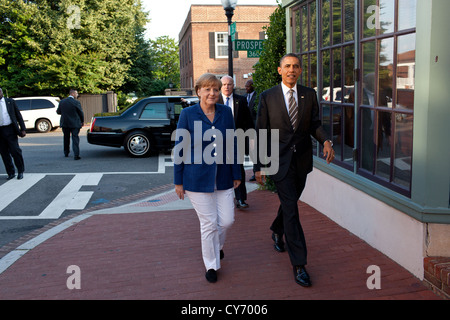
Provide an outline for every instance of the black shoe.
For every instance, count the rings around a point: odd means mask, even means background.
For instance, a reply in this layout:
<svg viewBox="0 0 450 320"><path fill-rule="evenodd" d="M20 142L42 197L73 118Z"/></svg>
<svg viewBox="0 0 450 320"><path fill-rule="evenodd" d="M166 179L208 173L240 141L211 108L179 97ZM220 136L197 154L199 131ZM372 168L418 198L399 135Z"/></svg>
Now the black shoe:
<svg viewBox="0 0 450 320"><path fill-rule="evenodd" d="M246 203L244 202L246 201L239 200L237 200L237 208L242 209L248 208L250 206Z"/></svg>
<svg viewBox="0 0 450 320"><path fill-rule="evenodd" d="M224 257L224 253L223 250L220 250L220 259L221 261Z"/></svg>
<svg viewBox="0 0 450 320"><path fill-rule="evenodd" d="M294 269L293 267L295 282L298 284L304 287L310 287L312 284L309 275L306 270L304 266L294 266Z"/></svg>
<svg viewBox="0 0 450 320"><path fill-rule="evenodd" d="M7 180L10 180L14 178L15 176L14 172L13 174L8 174Z"/></svg>
<svg viewBox="0 0 450 320"><path fill-rule="evenodd" d="M80 156L76 156L75 155L74 160L79 160L82 158Z"/></svg>
<svg viewBox="0 0 450 320"><path fill-rule="evenodd" d="M282 240L282 236L278 235L277 233L273 232L272 234L272 238L274 242L274 249L278 252L285 252L284 241Z"/></svg>
<svg viewBox="0 0 450 320"><path fill-rule="evenodd" d="M217 274L216 270L212 269L210 269L206 272L205 276L207 280L208 281L212 283L215 283L217 280Z"/></svg>
<svg viewBox="0 0 450 320"><path fill-rule="evenodd" d="M255 175L254 175L248 180L251 181L256 181Z"/></svg>
<svg viewBox="0 0 450 320"><path fill-rule="evenodd" d="M68 157L69 154L68 153L63 155L66 157Z"/></svg>
<svg viewBox="0 0 450 320"><path fill-rule="evenodd" d="M18 173L17 179L19 180L23 179L23 173L21 172L22 173Z"/></svg>

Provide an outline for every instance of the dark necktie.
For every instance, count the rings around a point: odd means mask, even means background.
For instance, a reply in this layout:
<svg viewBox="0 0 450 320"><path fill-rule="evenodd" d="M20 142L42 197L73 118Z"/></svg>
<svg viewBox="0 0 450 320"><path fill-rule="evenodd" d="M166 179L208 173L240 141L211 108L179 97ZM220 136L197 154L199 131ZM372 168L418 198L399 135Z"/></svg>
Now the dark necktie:
<svg viewBox="0 0 450 320"><path fill-rule="evenodd" d="M293 129L295 130L297 126L297 119L298 109L297 104L293 95L294 91L295 90L289 90L289 115Z"/></svg>

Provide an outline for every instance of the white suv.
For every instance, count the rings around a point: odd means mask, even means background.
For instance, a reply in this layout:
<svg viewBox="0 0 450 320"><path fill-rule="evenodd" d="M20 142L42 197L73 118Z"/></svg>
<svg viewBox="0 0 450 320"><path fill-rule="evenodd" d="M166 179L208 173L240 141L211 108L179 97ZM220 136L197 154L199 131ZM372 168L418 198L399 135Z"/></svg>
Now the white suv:
<svg viewBox="0 0 450 320"><path fill-rule="evenodd" d="M35 129L39 132L44 133L48 132L52 129L60 126L60 116L56 112L60 99L53 97L19 97L14 99L20 111L27 129Z"/></svg>

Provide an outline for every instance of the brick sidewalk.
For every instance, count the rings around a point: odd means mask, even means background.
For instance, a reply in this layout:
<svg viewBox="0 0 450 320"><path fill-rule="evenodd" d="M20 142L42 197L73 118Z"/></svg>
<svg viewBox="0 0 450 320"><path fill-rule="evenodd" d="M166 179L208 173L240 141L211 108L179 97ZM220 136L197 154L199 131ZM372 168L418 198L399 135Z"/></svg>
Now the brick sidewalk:
<svg viewBox="0 0 450 320"><path fill-rule="evenodd" d="M62 231L27 253L0 275L0 300L9 299L118 299L185 300L319 300L339 299L354 300L376 299L441 300L418 279L396 263L306 204L300 203L301 221L307 238L309 257L308 270L313 282L312 288L303 288L295 283L287 253L276 253L272 246L270 226L279 205L277 195L267 191L253 191L248 196L249 209L236 211L236 221L229 233L224 250L225 256L218 274L219 281L212 285L205 280L201 255L199 223L194 210L94 215ZM366 283L369 276L366 272L369 265L378 265L381 270L381 290L368 290ZM66 283L69 276L66 269L72 265L78 266L81 271L81 289L68 290Z"/></svg>

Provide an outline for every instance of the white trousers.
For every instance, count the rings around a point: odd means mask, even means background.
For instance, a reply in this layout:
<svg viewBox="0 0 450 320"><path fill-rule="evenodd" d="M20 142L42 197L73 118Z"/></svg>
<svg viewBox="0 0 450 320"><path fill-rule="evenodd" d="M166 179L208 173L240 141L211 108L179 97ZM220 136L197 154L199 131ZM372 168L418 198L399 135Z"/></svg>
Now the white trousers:
<svg viewBox="0 0 450 320"><path fill-rule="evenodd" d="M220 269L220 251L223 247L225 241L227 229L234 223L234 188L224 190L216 190L212 193L205 193L185 191L190 200L198 216L200 224L202 254L204 263L206 270L212 269L216 270Z"/></svg>

